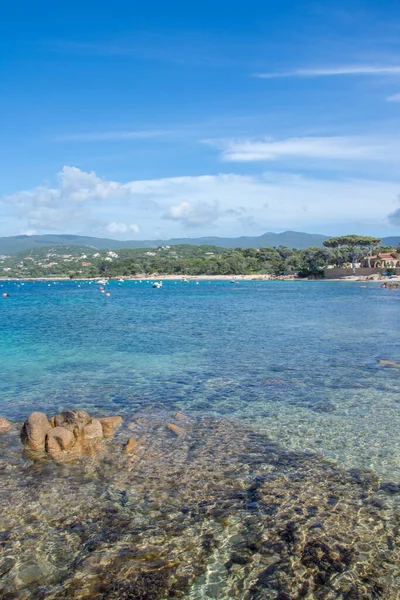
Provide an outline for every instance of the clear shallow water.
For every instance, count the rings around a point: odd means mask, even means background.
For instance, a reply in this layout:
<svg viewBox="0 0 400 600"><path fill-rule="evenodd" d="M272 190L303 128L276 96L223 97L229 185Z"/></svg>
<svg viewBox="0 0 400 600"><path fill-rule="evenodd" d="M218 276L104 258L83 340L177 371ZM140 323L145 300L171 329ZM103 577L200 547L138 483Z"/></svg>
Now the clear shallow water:
<svg viewBox="0 0 400 600"><path fill-rule="evenodd" d="M395 598L400 585L396 483L400 482L399 389L400 369L379 366L378 359L400 360L400 294L371 285L365 288L356 283L289 282L199 283L165 282L160 291L145 283L110 283L110 299L99 293L97 284L66 282L7 283L0 289L11 294L0 302L0 414L20 423L35 409L50 415L67 408L83 408L93 415L122 414L126 420L116 439L97 460L64 466L40 462L33 466L22 458L16 427L10 435L0 437L0 533L1 537L0 590L1 598L130 598L151 600L165 598L280 598ZM164 427L178 410L188 415L182 440L168 434ZM141 441L139 455L132 463L117 450L132 435Z"/></svg>
<svg viewBox="0 0 400 600"><path fill-rule="evenodd" d="M0 414L12 419L23 420L33 408L52 413L74 406L96 413L131 414L139 408L175 409L201 415L228 416L266 433L289 448L315 450L347 467L369 467L385 478L400 480L400 369L379 366L378 359L384 358L400 362L400 294L371 285L364 289L357 283L286 282L212 283L190 284L166 282L161 290L152 289L149 283L111 283L107 288L112 294L109 299L100 294L97 284L61 282L56 285L40 282L23 284L5 283L1 289L9 291L10 297L0 303L0 351L1 355Z"/></svg>

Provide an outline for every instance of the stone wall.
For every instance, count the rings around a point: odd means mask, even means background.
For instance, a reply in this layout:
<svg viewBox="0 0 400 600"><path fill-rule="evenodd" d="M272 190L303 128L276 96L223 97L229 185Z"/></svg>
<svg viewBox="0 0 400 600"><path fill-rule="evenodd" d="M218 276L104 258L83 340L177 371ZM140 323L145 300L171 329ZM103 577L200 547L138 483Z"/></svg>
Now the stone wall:
<svg viewBox="0 0 400 600"><path fill-rule="evenodd" d="M333 269L325 269L324 273L326 279L334 279L351 276L354 274L351 268L335 268ZM367 276L379 273L383 274L388 269L384 268L367 268L362 267L360 268L356 268L356 276ZM393 272L397 275L400 275L400 268L395 268Z"/></svg>

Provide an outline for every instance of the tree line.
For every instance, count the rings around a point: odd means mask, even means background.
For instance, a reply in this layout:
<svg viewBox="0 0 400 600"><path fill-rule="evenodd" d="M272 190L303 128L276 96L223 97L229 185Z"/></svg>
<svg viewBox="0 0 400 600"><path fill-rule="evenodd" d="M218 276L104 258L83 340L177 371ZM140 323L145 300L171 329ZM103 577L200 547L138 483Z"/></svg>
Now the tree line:
<svg viewBox="0 0 400 600"><path fill-rule="evenodd" d="M369 260L380 244L379 238L365 236L347 235L328 239L324 243L324 248L312 247L300 250L283 247L268 247L257 249L225 249L214 247L173 246L169 249L159 248L153 252L125 251L119 259L112 262L102 261L92 269L91 275L109 277L161 274L184 275L194 276L201 275L272 274L270 275L295 274L306 277L312 276L319 277L323 275L324 269L331 265L340 267L351 265L354 271L355 264L365 258ZM380 246L379 252L394 252L394 248Z"/></svg>

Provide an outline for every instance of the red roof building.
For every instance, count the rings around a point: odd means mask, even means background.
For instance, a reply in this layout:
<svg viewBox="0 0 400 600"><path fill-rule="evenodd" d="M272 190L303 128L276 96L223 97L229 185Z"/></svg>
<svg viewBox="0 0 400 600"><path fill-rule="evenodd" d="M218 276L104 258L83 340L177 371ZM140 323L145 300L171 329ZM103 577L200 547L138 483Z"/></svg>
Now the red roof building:
<svg viewBox="0 0 400 600"><path fill-rule="evenodd" d="M387 253L380 253L371 257L370 258L370 263L372 268L400 267L400 256L395 252L390 253L386 252ZM368 257L366 257L363 262L363 266L368 267Z"/></svg>

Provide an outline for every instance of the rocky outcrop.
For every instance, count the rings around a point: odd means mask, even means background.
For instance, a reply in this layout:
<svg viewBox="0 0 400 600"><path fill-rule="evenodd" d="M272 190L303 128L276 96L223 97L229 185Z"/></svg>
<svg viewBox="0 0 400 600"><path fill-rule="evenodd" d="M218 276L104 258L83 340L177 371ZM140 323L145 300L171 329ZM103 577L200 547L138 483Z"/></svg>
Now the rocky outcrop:
<svg viewBox="0 0 400 600"><path fill-rule="evenodd" d="M74 411L68 410L61 413L57 415L51 420L54 424L55 427L62 427L69 430L73 432L75 437L79 437L86 425L87 425L91 422L91 418L87 412L83 411Z"/></svg>
<svg viewBox="0 0 400 600"><path fill-rule="evenodd" d="M8 420L3 417L0 417L0 434L2 433L6 433L11 430L11 424Z"/></svg>
<svg viewBox="0 0 400 600"><path fill-rule="evenodd" d="M74 411L68 410L48 419L44 413L35 412L30 415L24 424L21 433L21 441L26 449L35 452L45 452L56 460L73 459L85 455L94 456L99 449L104 439L111 438L116 427L122 423L122 417L109 417L102 419L92 418L86 411Z"/></svg>
<svg viewBox="0 0 400 600"><path fill-rule="evenodd" d="M46 436L49 431L51 431L52 427L44 413L38 412L33 412L24 423L21 433L21 440L25 448L35 451L41 451L45 450L45 446Z"/></svg>
<svg viewBox="0 0 400 600"><path fill-rule="evenodd" d="M46 435L45 446L45 451L55 458L60 458L63 452L70 450L75 445L76 439L73 433L69 430L62 427L55 427Z"/></svg>
<svg viewBox="0 0 400 600"><path fill-rule="evenodd" d="M93 419L87 424L86 424L82 431L83 436L84 440L88 442L93 441L98 441L103 439L103 431L101 423L98 419Z"/></svg>
<svg viewBox="0 0 400 600"><path fill-rule="evenodd" d="M400 289L400 283L399 283L386 282L381 285L381 288L391 289L392 290L396 289Z"/></svg>

